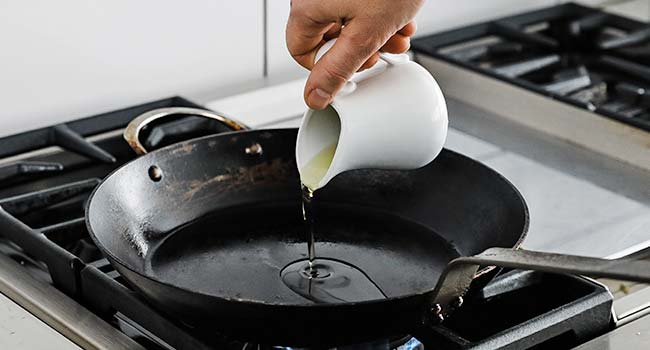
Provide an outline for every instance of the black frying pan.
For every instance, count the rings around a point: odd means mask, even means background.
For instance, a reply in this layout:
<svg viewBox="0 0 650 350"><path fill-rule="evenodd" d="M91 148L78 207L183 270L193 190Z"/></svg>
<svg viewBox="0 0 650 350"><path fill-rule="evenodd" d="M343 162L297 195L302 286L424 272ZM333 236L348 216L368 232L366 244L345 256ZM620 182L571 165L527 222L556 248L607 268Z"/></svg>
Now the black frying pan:
<svg viewBox="0 0 650 350"><path fill-rule="evenodd" d="M286 286L279 277L284 267L306 257L305 236L300 210L300 186L294 158L296 129L233 132L185 141L148 153L113 172L92 192L85 216L90 235L118 271L158 308L188 324L207 331L221 330L244 339L291 345L320 344L326 341L356 341L405 332L423 323L437 322L462 303L462 297L470 286L480 285L492 269L478 266L502 266L650 281L650 269L646 264L571 257L512 250L520 244L527 230L528 214L524 200L512 184L488 167L445 149L434 162L416 171L362 170L341 174L317 194L317 256L350 263L361 269L386 297L373 300L336 300L325 303L303 297ZM173 108L153 111L138 118L128 127L125 136L136 152L146 153L136 135L148 123L171 114L194 114L219 119L234 129L242 129L238 124L206 111Z"/></svg>

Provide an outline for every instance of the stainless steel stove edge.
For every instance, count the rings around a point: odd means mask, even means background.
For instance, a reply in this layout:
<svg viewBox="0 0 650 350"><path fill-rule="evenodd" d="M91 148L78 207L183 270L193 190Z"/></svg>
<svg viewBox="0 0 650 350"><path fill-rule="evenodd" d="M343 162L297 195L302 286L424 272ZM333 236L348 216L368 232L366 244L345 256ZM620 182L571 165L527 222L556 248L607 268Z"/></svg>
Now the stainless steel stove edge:
<svg viewBox="0 0 650 350"><path fill-rule="evenodd" d="M581 109L475 72L470 71L441 60L417 53L415 59L433 74L440 85L446 97L454 98L530 128L632 165L636 167L650 171L650 133Z"/></svg>
<svg viewBox="0 0 650 350"><path fill-rule="evenodd" d="M646 316L634 322L625 325L575 348L573 350L616 350L639 349L646 349L650 348L650 316Z"/></svg>
<svg viewBox="0 0 650 350"><path fill-rule="evenodd" d="M613 300L612 307L612 321L617 328L629 323L633 322L650 314L650 286L619 298L615 298L608 286L598 280L589 277L583 276L581 277L601 286L606 289Z"/></svg>
<svg viewBox="0 0 650 350"><path fill-rule="evenodd" d="M7 256L0 254L0 293L5 295L79 346L84 349L144 349L143 347L58 290L54 287L31 277L19 264Z"/></svg>

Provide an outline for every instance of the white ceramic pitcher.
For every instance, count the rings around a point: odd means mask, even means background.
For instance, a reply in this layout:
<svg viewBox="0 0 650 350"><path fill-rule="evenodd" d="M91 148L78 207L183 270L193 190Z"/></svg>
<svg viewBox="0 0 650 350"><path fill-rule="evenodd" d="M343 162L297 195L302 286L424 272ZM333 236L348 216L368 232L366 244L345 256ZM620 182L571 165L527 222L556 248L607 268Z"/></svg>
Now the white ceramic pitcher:
<svg viewBox="0 0 650 350"><path fill-rule="evenodd" d="M325 110L306 110L299 130L296 147L296 160L303 182L313 190L323 187L338 174L349 170L369 168L390 169L414 169L427 165L441 152L446 139L448 124L447 108L441 89L429 72L404 54L397 55L381 53L379 63L373 67L352 77ZM333 154L328 152L327 161L318 176L311 176L311 185L305 181L306 165L327 147L334 148ZM325 44L317 53L317 60L334 44L334 39Z"/></svg>

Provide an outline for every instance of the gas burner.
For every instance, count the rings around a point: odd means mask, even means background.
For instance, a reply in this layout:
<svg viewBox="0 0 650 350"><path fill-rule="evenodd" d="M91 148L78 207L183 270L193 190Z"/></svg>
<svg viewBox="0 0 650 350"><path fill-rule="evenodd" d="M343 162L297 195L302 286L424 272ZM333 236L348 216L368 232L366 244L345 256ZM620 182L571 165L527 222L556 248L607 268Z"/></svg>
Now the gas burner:
<svg viewBox="0 0 650 350"><path fill-rule="evenodd" d="M454 63L464 67L612 118L637 127L650 131L650 25L574 4L567 4L522 15L510 17L416 40L413 45L416 52Z"/></svg>

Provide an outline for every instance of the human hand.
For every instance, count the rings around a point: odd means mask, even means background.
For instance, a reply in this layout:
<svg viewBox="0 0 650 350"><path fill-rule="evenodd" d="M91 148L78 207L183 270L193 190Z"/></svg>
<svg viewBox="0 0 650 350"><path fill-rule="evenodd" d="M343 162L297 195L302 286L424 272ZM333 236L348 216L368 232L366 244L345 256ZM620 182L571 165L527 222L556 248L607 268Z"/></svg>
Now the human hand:
<svg viewBox="0 0 650 350"><path fill-rule="evenodd" d="M391 53L404 53L410 48L410 37L416 32L416 26L413 20L417 12L423 4L423 0L292 0L290 16L287 24L286 37L289 52L298 63L311 71L304 90L304 97L308 106L313 109L324 109L350 77L357 71L372 67L379 59L379 51ZM324 43L332 38L338 38L333 47L314 65L314 60L317 52Z"/></svg>

